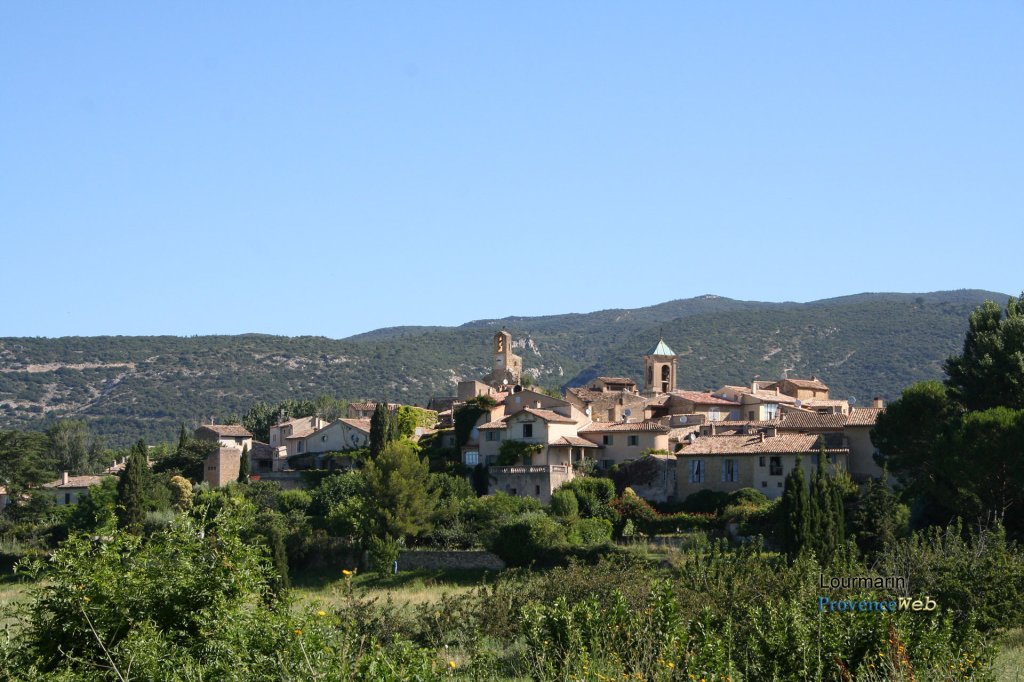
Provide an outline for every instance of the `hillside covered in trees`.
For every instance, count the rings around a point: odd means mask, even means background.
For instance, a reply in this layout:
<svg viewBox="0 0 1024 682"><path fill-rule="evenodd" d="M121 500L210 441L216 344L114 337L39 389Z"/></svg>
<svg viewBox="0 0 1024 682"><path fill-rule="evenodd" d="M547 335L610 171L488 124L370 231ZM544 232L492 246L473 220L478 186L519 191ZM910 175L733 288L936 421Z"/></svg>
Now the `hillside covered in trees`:
<svg viewBox="0 0 1024 682"><path fill-rule="evenodd" d="M640 380L641 356L661 336L679 353L679 387L704 389L791 374L820 376L832 387L834 396L869 400L874 394L895 398L903 388L917 381L941 378L943 360L961 349L964 319L985 299L1005 304L1007 294L973 290L920 294L864 294L800 304L739 301L710 295L629 310L474 321L457 327L403 327L378 330L346 338L260 336L0 338L0 428L43 428L60 418L84 419L112 445L122 445L143 436L150 440L172 440L179 424L242 413L254 402L312 398L324 394L346 399L366 398L424 404L432 395L452 395L459 379L477 377L489 371L489 338L502 325L512 332L527 373L535 383L552 389L581 384L600 374L628 375Z"/></svg>

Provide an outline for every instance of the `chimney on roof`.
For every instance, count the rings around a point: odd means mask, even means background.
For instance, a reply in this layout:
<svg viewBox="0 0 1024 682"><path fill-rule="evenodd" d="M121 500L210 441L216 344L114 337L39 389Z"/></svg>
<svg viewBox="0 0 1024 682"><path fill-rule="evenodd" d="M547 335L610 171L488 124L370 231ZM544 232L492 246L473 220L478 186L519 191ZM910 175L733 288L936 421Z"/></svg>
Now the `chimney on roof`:
<svg viewBox="0 0 1024 682"><path fill-rule="evenodd" d="M69 476L69 472L67 471L63 471L61 475L61 485L66 485L68 484Z"/></svg>
<svg viewBox="0 0 1024 682"><path fill-rule="evenodd" d="M753 394L757 394L757 382L755 378L751 383L751 389Z"/></svg>
<svg viewBox="0 0 1024 682"><path fill-rule="evenodd" d="M884 399L880 396L875 396L873 400L873 408L884 408Z"/></svg>
<svg viewBox="0 0 1024 682"><path fill-rule="evenodd" d="M766 435L764 431L760 431L762 432L759 432L759 439L762 443L765 441Z"/></svg>

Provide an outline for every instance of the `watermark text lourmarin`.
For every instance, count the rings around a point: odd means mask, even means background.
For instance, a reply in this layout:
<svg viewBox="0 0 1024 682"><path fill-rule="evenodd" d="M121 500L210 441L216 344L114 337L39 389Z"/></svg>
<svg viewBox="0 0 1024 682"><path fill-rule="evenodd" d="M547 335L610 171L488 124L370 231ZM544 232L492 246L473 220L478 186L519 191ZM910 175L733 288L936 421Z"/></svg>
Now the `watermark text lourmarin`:
<svg viewBox="0 0 1024 682"><path fill-rule="evenodd" d="M867 589L880 589L906 591L907 587L907 581L905 576L875 576L865 575L843 576L826 576L819 573L819 587L825 589L848 589L852 590Z"/></svg>

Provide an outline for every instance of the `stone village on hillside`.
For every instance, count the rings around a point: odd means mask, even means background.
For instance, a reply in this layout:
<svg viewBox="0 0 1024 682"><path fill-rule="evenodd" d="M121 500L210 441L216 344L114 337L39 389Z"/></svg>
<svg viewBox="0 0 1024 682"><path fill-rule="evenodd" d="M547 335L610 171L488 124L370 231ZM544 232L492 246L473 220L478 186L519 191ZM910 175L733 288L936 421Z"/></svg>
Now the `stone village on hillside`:
<svg viewBox="0 0 1024 682"><path fill-rule="evenodd" d="M435 429L417 428L416 438L431 435L444 447L458 448L464 466L487 468L488 491L533 497L546 504L559 485L588 472L626 466L631 489L652 503L680 501L699 490L731 491L751 487L774 499L782 494L785 476L800 462L809 477L823 451L830 465L860 481L882 475L869 434L883 405L877 397L872 407L853 407L848 401L830 399L828 386L817 378L751 382L749 386L725 385L713 392L677 389L677 354L661 339L643 358L643 388L627 377L597 377L588 387L568 388L561 399L521 385L523 359L512 352L512 335L504 329L493 336L492 372L478 380L459 381L456 396L432 398L430 407L438 409ZM238 479L242 454L247 451L251 479L275 481L287 489L303 485L298 460L320 464L318 456L368 447L373 402L349 403L347 417L329 422L314 416L293 419L271 426L268 444L259 442L241 425L205 424L194 431L197 438L218 442L218 450L205 461L204 479L214 488ZM58 504L74 503L85 490L101 481L103 476L66 476L45 486L54 490ZM483 408L466 441L459 444L453 427L455 411L470 400ZM117 474L117 463L105 475Z"/></svg>

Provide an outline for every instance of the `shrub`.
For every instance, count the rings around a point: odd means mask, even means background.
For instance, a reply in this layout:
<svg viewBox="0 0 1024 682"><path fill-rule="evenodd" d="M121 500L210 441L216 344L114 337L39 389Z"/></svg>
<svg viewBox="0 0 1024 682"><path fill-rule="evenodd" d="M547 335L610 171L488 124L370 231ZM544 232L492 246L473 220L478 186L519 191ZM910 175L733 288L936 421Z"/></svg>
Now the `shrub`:
<svg viewBox="0 0 1024 682"><path fill-rule="evenodd" d="M605 519L590 518L577 520L569 526L568 535L569 542L576 545L588 546L609 543L612 537L613 528L611 523Z"/></svg>
<svg viewBox="0 0 1024 682"><path fill-rule="evenodd" d="M543 559L546 553L566 543L565 528L544 513L528 513L513 521L502 526L488 548L512 566L524 566Z"/></svg>
<svg viewBox="0 0 1024 682"><path fill-rule="evenodd" d="M398 560L400 553L400 547L398 541L388 535L378 537L370 537L368 545L368 552L371 565L374 570L381 576L385 576L392 573L394 563Z"/></svg>
<svg viewBox="0 0 1024 682"><path fill-rule="evenodd" d="M682 510L687 512L706 513L717 513L724 507L729 500L730 496L727 492L714 491L705 489L689 495L684 501L682 506Z"/></svg>
<svg viewBox="0 0 1024 682"><path fill-rule="evenodd" d="M577 516L579 511L579 506L578 501L575 495L571 490L563 489L559 489L552 494L550 506L551 513L555 516L561 518L573 518Z"/></svg>
<svg viewBox="0 0 1024 682"><path fill-rule="evenodd" d="M747 505L754 506L762 506L767 504L771 501L762 493L754 488L741 488L729 494L726 503L732 506L743 506Z"/></svg>

